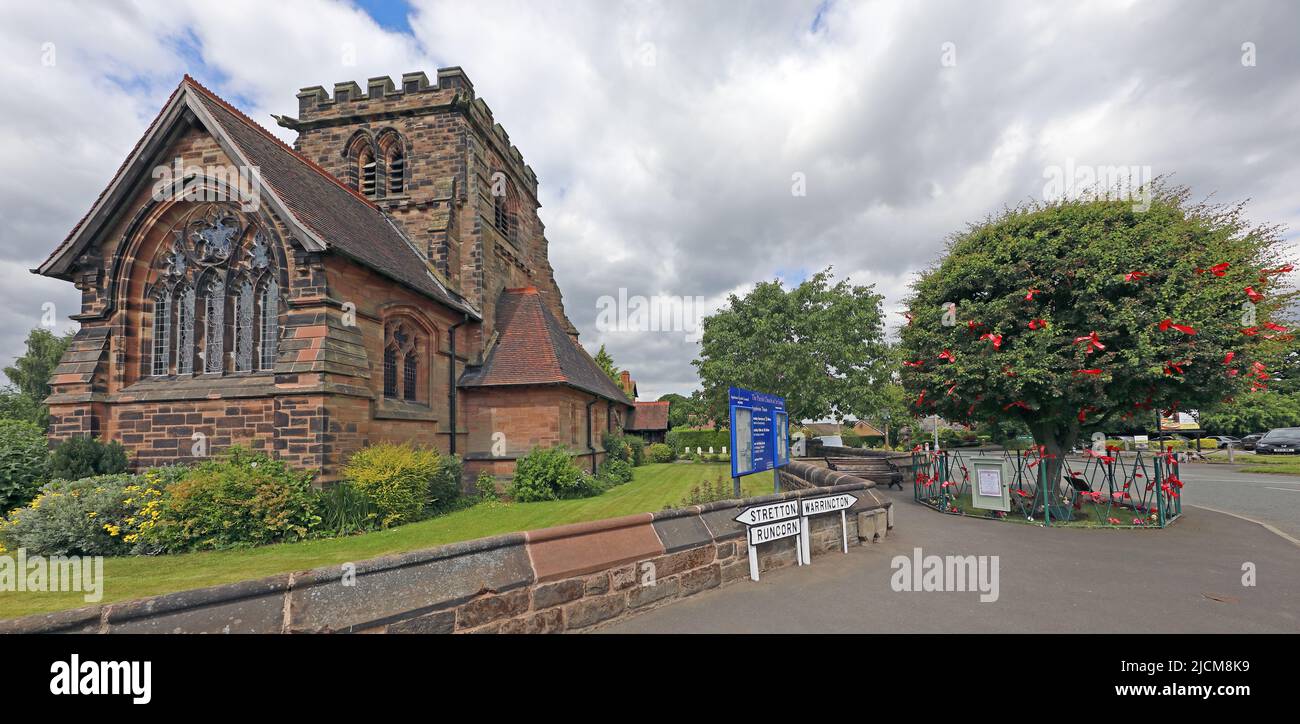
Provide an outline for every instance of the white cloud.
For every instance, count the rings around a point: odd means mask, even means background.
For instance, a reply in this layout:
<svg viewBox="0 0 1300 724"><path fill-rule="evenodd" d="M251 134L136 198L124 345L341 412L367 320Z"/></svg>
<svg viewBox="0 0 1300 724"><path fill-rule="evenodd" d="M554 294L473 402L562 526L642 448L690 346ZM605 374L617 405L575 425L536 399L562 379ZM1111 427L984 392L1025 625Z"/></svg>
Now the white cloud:
<svg viewBox="0 0 1300 724"><path fill-rule="evenodd" d="M14 102L0 122L0 281L0 305L8 312L0 347L10 357L39 316L39 298L69 309L78 297L70 285L27 275L80 218L184 72L190 72L270 127L268 112L295 114L297 89L460 64L539 176L551 256L570 315L592 350L605 342L619 365L633 370L644 398L692 387L694 346L677 334L596 332L596 299L623 287L633 294L703 295L713 304L763 278L800 276L832 264L859 283L874 283L894 311L913 273L934 259L947 235L1007 204L1042 193L1044 167L1065 163L1144 165L1219 199L1252 198L1251 218L1300 227L1300 208L1292 201L1300 171L1291 161L1300 155L1300 48L1288 34L1300 23L1300 10L1284 4L1129 2L1067 6L1014 3L830 3L814 31L819 2L659 3L415 2L410 35L383 30L354 5L334 0L310 3L47 4L5 8L0 24L1 79ZM59 61L53 69L39 64L43 42L55 42ZM1239 64L1244 40L1259 47L1256 68ZM806 174L807 197L791 196L791 174ZM956 67L940 65L943 43L956 45Z"/></svg>

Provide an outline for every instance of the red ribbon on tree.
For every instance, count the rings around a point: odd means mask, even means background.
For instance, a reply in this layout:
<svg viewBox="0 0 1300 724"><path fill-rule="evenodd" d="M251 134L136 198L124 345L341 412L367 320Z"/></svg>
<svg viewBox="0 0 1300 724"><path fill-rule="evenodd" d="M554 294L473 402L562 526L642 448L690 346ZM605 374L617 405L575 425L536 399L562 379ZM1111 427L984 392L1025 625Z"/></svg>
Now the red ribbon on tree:
<svg viewBox="0 0 1300 724"><path fill-rule="evenodd" d="M1275 269L1266 269L1261 272L1264 275L1288 273L1294 270L1293 264L1287 264L1283 266Z"/></svg>
<svg viewBox="0 0 1300 724"><path fill-rule="evenodd" d="M918 360L916 361L904 361L904 366L913 367L918 367L918 368L922 366L924 362L923 360Z"/></svg>
<svg viewBox="0 0 1300 724"><path fill-rule="evenodd" d="M1150 276L1147 273L1139 271L1134 271L1126 274L1124 278L1126 282L1130 282L1138 280L1144 277Z"/></svg>
<svg viewBox="0 0 1300 724"><path fill-rule="evenodd" d="M1003 338L1001 334L986 333L979 337L980 341L991 340L993 344L993 348L996 350L1000 348Z"/></svg>
<svg viewBox="0 0 1300 724"><path fill-rule="evenodd" d="M938 355L938 359L943 359L953 363L956 360L950 350L945 349L942 353Z"/></svg>
<svg viewBox="0 0 1300 724"><path fill-rule="evenodd" d="M1049 327L1048 323L1045 319L1039 318L1034 318L1036 319L1031 319L1028 326L1032 330L1038 329L1040 328L1045 329Z"/></svg>
<svg viewBox="0 0 1300 724"><path fill-rule="evenodd" d="M1169 317L1160 322L1158 326L1161 331L1166 331L1171 327L1188 335L1193 335L1197 334L1196 330L1190 326L1174 323Z"/></svg>
<svg viewBox="0 0 1300 724"><path fill-rule="evenodd" d="M1105 345L1101 343L1097 332L1093 331L1089 335L1074 338L1073 344L1086 341L1088 344L1087 354L1090 354L1094 351L1100 351L1105 349Z"/></svg>
<svg viewBox="0 0 1300 724"><path fill-rule="evenodd" d="M1102 369L1098 368L1090 368L1086 369L1075 370L1075 374L1092 375L1098 375L1102 373Z"/></svg>
<svg viewBox="0 0 1300 724"><path fill-rule="evenodd" d="M1261 301L1265 298L1264 295L1254 290L1252 286L1247 286L1244 290L1249 300L1253 303L1257 303Z"/></svg>
<svg viewBox="0 0 1300 724"><path fill-rule="evenodd" d="M1033 301L1034 295L1041 292L1041 290L1034 288L1029 288L1025 298L1026 301Z"/></svg>
<svg viewBox="0 0 1300 724"><path fill-rule="evenodd" d="M1230 268L1230 263L1225 262L1223 263L1217 264L1208 269L1215 277L1223 277L1228 269ZM1195 270L1197 274L1202 274L1206 272L1206 269L1198 268Z"/></svg>

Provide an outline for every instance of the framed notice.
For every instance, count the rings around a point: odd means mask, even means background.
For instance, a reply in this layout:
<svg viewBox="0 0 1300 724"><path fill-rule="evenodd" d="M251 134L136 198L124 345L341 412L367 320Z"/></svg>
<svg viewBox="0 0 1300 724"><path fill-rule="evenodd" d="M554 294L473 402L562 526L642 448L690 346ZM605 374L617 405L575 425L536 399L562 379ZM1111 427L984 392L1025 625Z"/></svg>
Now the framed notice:
<svg viewBox="0 0 1300 724"><path fill-rule="evenodd" d="M971 504L974 508L986 510L1010 511L1010 481L1012 477L1008 464L1000 457L972 457L969 463L969 469L973 471L974 477L971 486Z"/></svg>
<svg viewBox="0 0 1300 724"><path fill-rule="evenodd" d="M1001 470L997 468L987 467L977 471L978 479L978 491L981 496L1000 496L1001 492L1002 481Z"/></svg>

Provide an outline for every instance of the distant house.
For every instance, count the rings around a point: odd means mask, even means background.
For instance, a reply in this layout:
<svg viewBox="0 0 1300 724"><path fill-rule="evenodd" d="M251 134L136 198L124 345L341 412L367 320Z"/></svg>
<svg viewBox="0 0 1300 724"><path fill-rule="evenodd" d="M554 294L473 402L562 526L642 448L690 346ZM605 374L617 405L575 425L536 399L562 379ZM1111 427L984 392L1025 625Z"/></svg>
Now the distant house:
<svg viewBox="0 0 1300 724"><path fill-rule="evenodd" d="M624 425L625 431L643 438L648 443L661 443L665 442L669 424L669 401L647 402L637 401L628 421Z"/></svg>
<svg viewBox="0 0 1300 724"><path fill-rule="evenodd" d="M853 423L851 429L851 433L865 438L874 437L883 439L886 434L874 425L865 421L860 420Z"/></svg>
<svg viewBox="0 0 1300 724"><path fill-rule="evenodd" d="M838 423L808 423L803 426L809 433L811 437L830 436L837 436L842 434L842 426Z"/></svg>

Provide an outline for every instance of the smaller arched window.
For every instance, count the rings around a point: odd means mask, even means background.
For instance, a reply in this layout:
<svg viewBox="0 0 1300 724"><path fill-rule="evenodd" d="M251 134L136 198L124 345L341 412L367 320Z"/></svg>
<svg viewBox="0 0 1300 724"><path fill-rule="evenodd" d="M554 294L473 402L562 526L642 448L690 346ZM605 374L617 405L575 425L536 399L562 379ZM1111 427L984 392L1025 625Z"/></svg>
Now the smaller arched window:
<svg viewBox="0 0 1300 724"><path fill-rule="evenodd" d="M427 404L427 392L425 388L428 373L426 358L428 351L427 333L423 326L408 318L399 318L384 324L385 335L383 354L383 396L388 399Z"/></svg>
<svg viewBox="0 0 1300 724"><path fill-rule="evenodd" d="M169 372L170 362L171 307L167 289L158 293L154 300L152 340L151 371L152 376L166 376Z"/></svg>

